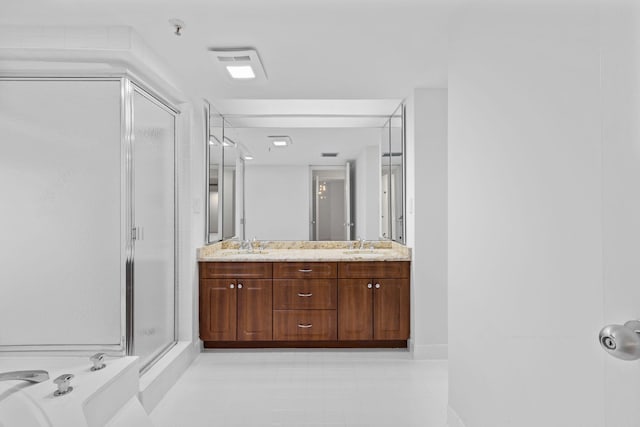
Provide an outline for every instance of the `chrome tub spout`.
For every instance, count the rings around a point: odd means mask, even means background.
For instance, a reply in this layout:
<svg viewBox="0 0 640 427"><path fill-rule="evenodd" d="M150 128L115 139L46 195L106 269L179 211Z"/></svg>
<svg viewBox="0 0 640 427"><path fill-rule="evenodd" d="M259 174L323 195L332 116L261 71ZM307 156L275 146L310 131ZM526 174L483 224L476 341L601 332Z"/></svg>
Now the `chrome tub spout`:
<svg viewBox="0 0 640 427"><path fill-rule="evenodd" d="M0 381L22 380L34 383L39 383L45 381L49 379L49 375L47 371L43 370L27 370L23 371L16 371L0 373Z"/></svg>

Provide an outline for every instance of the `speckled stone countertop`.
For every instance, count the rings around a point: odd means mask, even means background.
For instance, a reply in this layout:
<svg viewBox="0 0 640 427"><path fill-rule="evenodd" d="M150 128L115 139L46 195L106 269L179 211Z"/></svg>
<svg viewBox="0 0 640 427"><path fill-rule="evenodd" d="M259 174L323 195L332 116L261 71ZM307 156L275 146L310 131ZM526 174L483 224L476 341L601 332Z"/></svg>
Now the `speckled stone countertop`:
<svg viewBox="0 0 640 427"><path fill-rule="evenodd" d="M254 261L258 262L315 261L411 261L411 249L407 247L391 241L366 241L364 249L358 249L358 242L340 241L259 241L254 244L255 249L251 251L244 249L240 249L240 242L234 241L225 241L202 247L198 251L198 261L205 262L239 262Z"/></svg>

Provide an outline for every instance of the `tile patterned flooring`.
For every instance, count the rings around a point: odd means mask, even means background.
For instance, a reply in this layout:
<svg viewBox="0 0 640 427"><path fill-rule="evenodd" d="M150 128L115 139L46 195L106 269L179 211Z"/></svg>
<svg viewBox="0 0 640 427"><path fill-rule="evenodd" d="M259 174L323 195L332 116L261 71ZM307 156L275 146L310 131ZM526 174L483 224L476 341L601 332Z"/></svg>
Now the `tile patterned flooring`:
<svg viewBox="0 0 640 427"><path fill-rule="evenodd" d="M446 427L447 389L447 362L416 360L405 350L374 351L364 350L277 350L217 350L202 353L188 369L150 415L156 427L208 426L241 427L312 427L329 426L338 427Z"/></svg>

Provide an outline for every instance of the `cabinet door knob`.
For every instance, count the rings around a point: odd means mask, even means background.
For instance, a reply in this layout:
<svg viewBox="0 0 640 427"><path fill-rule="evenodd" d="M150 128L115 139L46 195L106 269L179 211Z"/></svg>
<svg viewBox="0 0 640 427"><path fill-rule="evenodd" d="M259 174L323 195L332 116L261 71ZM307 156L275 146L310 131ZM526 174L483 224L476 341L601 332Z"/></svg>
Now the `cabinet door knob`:
<svg viewBox="0 0 640 427"><path fill-rule="evenodd" d="M376 283L375 286L376 289L378 289L382 286L378 283Z"/></svg>
<svg viewBox="0 0 640 427"><path fill-rule="evenodd" d="M367 286L368 289L371 289L372 288L372 284L370 283L368 283Z"/></svg>
<svg viewBox="0 0 640 427"><path fill-rule="evenodd" d="M242 289L243 287L244 286L240 283L238 283L237 287L239 288L237 289Z"/></svg>
<svg viewBox="0 0 640 427"><path fill-rule="evenodd" d="M231 284L229 285L230 289L234 289L235 287L235 285L233 284Z"/></svg>

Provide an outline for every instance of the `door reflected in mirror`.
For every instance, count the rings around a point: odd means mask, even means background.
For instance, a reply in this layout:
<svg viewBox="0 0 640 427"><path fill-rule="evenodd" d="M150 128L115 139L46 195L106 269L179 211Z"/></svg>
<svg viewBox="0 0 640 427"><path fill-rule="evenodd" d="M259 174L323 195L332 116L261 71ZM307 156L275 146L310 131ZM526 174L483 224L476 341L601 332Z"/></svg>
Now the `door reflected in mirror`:
<svg viewBox="0 0 640 427"><path fill-rule="evenodd" d="M209 149L209 201L208 232L209 242L233 238L267 240L370 240L391 239L404 244L404 117L402 105L395 104L386 114L335 115L331 114L212 114Z"/></svg>

